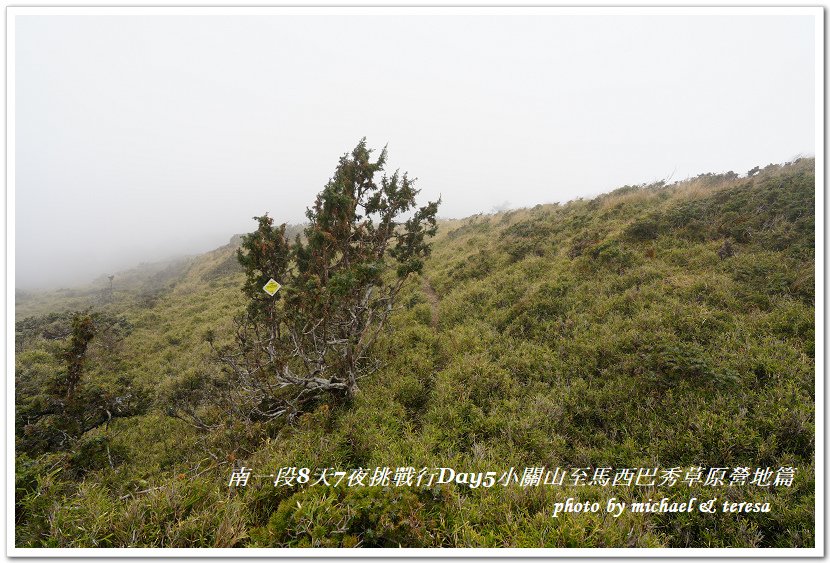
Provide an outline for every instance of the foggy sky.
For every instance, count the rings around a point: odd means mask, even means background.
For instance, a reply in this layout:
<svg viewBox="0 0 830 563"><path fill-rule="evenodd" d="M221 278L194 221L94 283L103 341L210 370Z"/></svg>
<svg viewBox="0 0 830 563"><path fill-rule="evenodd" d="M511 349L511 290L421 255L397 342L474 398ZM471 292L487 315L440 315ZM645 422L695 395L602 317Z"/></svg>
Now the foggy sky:
<svg viewBox="0 0 830 563"><path fill-rule="evenodd" d="M16 16L15 273L17 287L74 284L145 261L210 250L255 227L252 217L268 211L279 222L298 222L333 172L339 157L365 136L370 147L388 146L391 166L416 176L423 201L443 196L440 217L461 217L503 206L518 207L594 195L623 185L730 170L738 172L815 152L815 23L810 16L274 16Z"/></svg>

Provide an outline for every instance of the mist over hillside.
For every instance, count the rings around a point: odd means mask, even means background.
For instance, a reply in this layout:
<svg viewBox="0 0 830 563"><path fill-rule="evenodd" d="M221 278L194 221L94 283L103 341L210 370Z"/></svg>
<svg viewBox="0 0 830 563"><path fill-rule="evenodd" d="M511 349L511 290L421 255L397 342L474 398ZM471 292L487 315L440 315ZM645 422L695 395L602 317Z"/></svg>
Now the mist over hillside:
<svg viewBox="0 0 830 563"><path fill-rule="evenodd" d="M16 276L15 285L16 302L21 304L36 295L50 294L56 291L68 297L92 296L109 286L108 276L115 275L115 287L127 290L143 285L154 285L165 275L160 273L164 270L171 271L205 253L201 251L170 253L161 247L153 251L140 250L141 260L130 259L129 252L121 253L116 257L96 257L97 251L90 247L89 256L96 259L86 263L66 264L57 274L27 273ZM215 233L205 237L205 241L194 244L190 248L214 249L219 247L210 245L207 240L230 240L230 245L239 245L241 233L227 234ZM495 215L523 209L505 200L500 203L478 213L474 216ZM554 198L549 198L537 205L559 205L573 201L590 200L603 194L594 195L556 202ZM745 178L747 173L740 174L731 171L703 174L710 176L724 175L728 177ZM303 223L288 223L290 232L297 235L302 229ZM438 213L444 222L455 222L464 218L451 217ZM668 185L667 180L656 180L638 185ZM690 179L673 181L674 185L688 183ZM808 156L796 156L793 160L813 158ZM775 168L776 164L767 164L766 171ZM30 259L21 255L18 260L25 262ZM758 165L753 172L762 168Z"/></svg>
<svg viewBox="0 0 830 563"><path fill-rule="evenodd" d="M44 260L43 249L39 249L32 255L25 246L19 246L16 258L15 285L16 289L26 292L40 292L58 289L86 287L99 285L103 286L103 279L108 286L107 276L114 274L131 277L141 276L140 270L144 270L149 274L165 264L187 260L219 246L223 240L227 241L233 233L205 235L198 241L183 242L175 239L164 242L145 246L138 244L131 247L126 246L115 251L109 248L106 242L100 243L92 241L87 244L86 252L81 256L51 256L47 259L50 266L47 271L37 268L36 263ZM140 239L142 235L134 232L133 237Z"/></svg>
<svg viewBox="0 0 830 563"><path fill-rule="evenodd" d="M303 222L305 208L328 178L332 161L364 134L377 147L388 141L393 157L388 169L412 170L429 201L444 195L441 215L456 218L500 208L507 199L516 208L598 194L616 185L693 177L703 172L743 171L816 151L817 54L819 11L798 10L775 17L746 10L703 10L693 18L682 10L634 10L622 17L597 10L520 9L505 18L489 7L481 14L428 8L415 18L403 14L410 8L370 15L356 8L353 15L297 14L287 10L217 17L188 10L178 15L114 13L10 13L14 26L14 153L15 277L20 289L73 287L139 264L206 252L251 227L251 217L267 211L279 222ZM350 60L371 61L372 71L355 70Z"/></svg>

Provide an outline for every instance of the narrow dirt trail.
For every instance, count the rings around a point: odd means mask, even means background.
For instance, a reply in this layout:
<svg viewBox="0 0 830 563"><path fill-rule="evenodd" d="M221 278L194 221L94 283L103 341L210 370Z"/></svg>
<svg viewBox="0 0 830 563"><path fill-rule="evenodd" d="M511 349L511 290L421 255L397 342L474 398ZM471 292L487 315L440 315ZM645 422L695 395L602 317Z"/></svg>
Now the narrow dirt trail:
<svg viewBox="0 0 830 563"><path fill-rule="evenodd" d="M422 276L422 286L423 290L426 295L431 307L431 327L435 330L437 330L438 324L438 310L439 298L437 294L426 276Z"/></svg>

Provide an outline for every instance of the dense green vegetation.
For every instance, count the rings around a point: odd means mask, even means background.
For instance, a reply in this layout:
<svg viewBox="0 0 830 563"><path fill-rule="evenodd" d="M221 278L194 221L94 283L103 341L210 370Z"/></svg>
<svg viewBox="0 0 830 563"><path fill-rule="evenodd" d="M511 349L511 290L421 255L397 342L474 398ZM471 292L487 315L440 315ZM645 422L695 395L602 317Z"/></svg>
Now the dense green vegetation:
<svg viewBox="0 0 830 563"><path fill-rule="evenodd" d="M355 397L316 401L298 420L246 421L227 415L211 398L230 383L204 338L209 330L217 343L233 341L233 317L246 307L242 270L234 255L240 239L216 251L142 274L116 275L113 295L93 290L19 296L16 313L16 543L17 547L277 547L290 546L523 547L812 547L815 541L814 160L806 158L784 166L770 166L747 178L711 174L670 185L626 186L598 198L442 222L421 276L409 279L375 353L382 367L362 382ZM266 476L285 466L320 468L451 467L472 473L530 467L797 467L792 487L681 487L656 489L568 486L470 488L453 484L425 487L272 486L271 478L252 478L247 487L227 487L232 468L244 465ZM94 411L116 403L124 407L57 441L52 434L50 384L66 374L74 311L88 309L108 327L89 341L76 394ZM679 501L692 497L771 503L769 513L737 514L564 514L551 518L552 506L570 497L604 503L611 497L627 501L666 496Z"/></svg>

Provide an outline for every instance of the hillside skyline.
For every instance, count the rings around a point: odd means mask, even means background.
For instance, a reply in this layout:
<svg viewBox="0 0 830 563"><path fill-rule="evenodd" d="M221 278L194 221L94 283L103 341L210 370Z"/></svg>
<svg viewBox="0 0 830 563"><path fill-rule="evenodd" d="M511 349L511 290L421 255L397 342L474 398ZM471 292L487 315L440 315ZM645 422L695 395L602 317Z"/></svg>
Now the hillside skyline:
<svg viewBox="0 0 830 563"><path fill-rule="evenodd" d="M255 223L252 216L249 222L251 226L248 230L225 234L216 234L194 243L189 249L165 254L164 251L150 252L133 257L129 256L117 261L109 262L110 266L94 273L81 273L62 278L63 282L55 286L55 280L49 277L41 277L28 283L20 283L19 278L15 279L15 291L34 292L45 289L70 289L87 288L97 283L108 284L107 276L113 274L117 276L139 270L144 266L152 266L163 263L171 263L189 259L215 250L227 244L235 238L250 231ZM466 216L453 217L445 216L439 213L439 221L453 221L464 220L477 215L490 215L505 211L527 209L536 205L563 204L579 200L590 200L607 194L624 186L620 185L600 192L578 196L566 201L544 201L526 206L512 206L508 200L487 210L481 210ZM766 166L779 166L803 158L815 158L811 155L797 155L796 157L785 162L767 164ZM746 177L748 171L742 173L731 170L701 172L713 175L735 172L740 177ZM279 224L284 222L288 225L300 226L306 223L284 221L276 217L275 221ZM649 185L666 179L657 179L630 185L637 186ZM666 182L667 185L683 183L695 177L693 177Z"/></svg>

